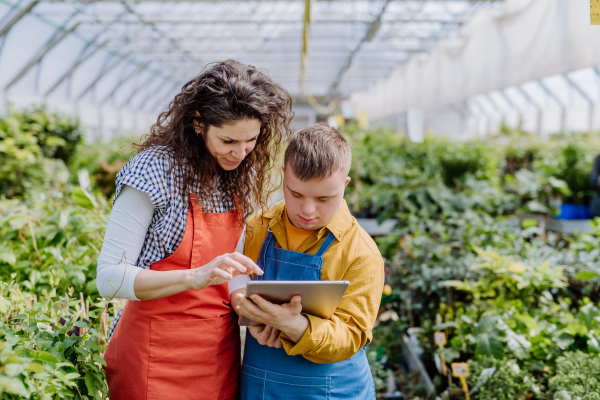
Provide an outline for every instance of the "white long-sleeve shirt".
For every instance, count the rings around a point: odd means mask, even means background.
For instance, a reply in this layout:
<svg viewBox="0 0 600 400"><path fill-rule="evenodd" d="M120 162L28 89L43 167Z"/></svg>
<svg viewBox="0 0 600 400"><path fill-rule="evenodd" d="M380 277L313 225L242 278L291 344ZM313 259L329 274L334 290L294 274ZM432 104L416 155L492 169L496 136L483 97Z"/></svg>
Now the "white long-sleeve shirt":
<svg viewBox="0 0 600 400"><path fill-rule="evenodd" d="M138 259L149 227L154 213L154 208L148 194L129 186L125 185L119 194L114 204L107 228L97 266L97 273L96 284L101 297L110 297L139 300L135 294L134 289L135 278L142 268L134 264ZM246 275L241 275L233 278L229 283L229 292L245 287L250 278ZM243 253L244 247L244 233L236 246L235 251Z"/></svg>

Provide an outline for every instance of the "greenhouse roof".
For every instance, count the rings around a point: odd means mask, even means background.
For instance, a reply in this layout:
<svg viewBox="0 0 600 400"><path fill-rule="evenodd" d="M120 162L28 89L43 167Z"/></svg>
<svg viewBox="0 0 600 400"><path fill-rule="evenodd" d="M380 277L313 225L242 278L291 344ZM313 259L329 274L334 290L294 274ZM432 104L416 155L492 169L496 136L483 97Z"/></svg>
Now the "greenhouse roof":
<svg viewBox="0 0 600 400"><path fill-rule="evenodd" d="M262 68L297 97L316 97L325 102L368 88L413 57L428 53L435 49L439 39L451 37L481 9L493 5L494 1L389 1L218 1L62 1L0 0L0 34L1 38L0 85L8 93L29 93L38 96L153 111L167 95L176 90L188 79L197 74L207 63L230 58Z"/></svg>

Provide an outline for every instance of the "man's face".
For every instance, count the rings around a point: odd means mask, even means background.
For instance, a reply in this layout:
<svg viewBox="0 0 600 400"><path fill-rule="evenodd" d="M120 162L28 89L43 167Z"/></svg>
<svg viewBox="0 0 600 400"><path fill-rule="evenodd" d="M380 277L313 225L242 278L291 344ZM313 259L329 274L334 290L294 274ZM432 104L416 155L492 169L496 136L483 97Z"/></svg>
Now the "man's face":
<svg viewBox="0 0 600 400"><path fill-rule="evenodd" d="M284 167L284 172L283 187L288 217L291 223L297 228L309 230L317 230L328 224L335 215L342 203L343 199L344 190L351 178L340 169L327 178L321 179L313 179L306 181L299 180L295 175L291 167Z"/></svg>

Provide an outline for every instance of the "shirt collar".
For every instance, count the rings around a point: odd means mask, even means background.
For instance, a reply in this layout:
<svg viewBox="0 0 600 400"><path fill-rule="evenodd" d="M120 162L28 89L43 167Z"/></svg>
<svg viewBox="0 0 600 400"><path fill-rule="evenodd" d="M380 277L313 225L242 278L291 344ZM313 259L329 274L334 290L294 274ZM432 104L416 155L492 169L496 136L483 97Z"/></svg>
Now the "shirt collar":
<svg viewBox="0 0 600 400"><path fill-rule="evenodd" d="M323 230L326 229L334 234L337 240L341 240L345 234L352 227L352 216L345 200L343 200L342 204L330 222L318 232L320 237L324 233ZM283 199L282 201L274 205L264 212L263 216L266 218L271 220L270 226L276 221L280 220L283 221L283 214L285 210L285 202Z"/></svg>

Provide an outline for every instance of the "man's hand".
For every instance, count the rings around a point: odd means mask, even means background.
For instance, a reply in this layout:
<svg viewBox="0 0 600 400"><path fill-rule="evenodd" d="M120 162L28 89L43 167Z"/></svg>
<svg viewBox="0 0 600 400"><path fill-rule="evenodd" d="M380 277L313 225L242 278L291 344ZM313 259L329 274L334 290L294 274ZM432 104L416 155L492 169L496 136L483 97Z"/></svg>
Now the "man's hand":
<svg viewBox="0 0 600 400"><path fill-rule="evenodd" d="M259 344L269 346L267 347L281 348L282 344L279 337L280 331L277 329L270 326L248 326L247 329L250 334L256 339Z"/></svg>
<svg viewBox="0 0 600 400"><path fill-rule="evenodd" d="M293 296L289 303L278 305L271 303L255 293L251 295L251 301L242 294L237 292L236 296L237 304L236 310L240 314L245 316L257 322L274 328L286 334L295 343L299 342L304 334L309 325L308 319L301 314L302 309L300 296Z"/></svg>

